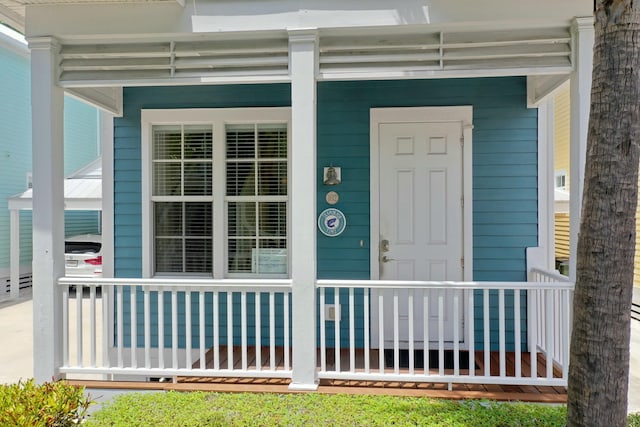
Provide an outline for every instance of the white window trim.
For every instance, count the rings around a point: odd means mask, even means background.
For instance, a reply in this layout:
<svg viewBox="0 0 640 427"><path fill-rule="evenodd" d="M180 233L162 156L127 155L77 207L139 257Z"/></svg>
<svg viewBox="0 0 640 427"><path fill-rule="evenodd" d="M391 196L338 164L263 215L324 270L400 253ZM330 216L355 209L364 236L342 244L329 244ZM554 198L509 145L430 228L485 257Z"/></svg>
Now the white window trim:
<svg viewBox="0 0 640 427"><path fill-rule="evenodd" d="M291 152L291 107L268 107L266 108L223 108L201 109L149 109L141 111L141 145L142 163L141 167L142 197L142 273L144 278L161 277L182 277L194 274L167 275L163 274L154 276L153 260L154 248L152 209L152 178L151 131L153 125L176 125L213 124L213 159L222 159L226 164L226 158L224 132L216 131L224 128L226 124L242 124L287 123L288 149L288 194L291 194L290 164ZM217 192L221 192L224 203L214 202L213 215L213 278L217 280L232 277L265 277L274 278L274 275L228 273L227 243L226 194L226 179L224 167L213 167L213 187L214 201ZM287 247L289 251L287 271L291 272L290 239L291 224L288 220L287 229ZM289 196L287 217L291 218L291 200ZM211 278L209 274L195 276ZM222 239L216 236L225 236Z"/></svg>

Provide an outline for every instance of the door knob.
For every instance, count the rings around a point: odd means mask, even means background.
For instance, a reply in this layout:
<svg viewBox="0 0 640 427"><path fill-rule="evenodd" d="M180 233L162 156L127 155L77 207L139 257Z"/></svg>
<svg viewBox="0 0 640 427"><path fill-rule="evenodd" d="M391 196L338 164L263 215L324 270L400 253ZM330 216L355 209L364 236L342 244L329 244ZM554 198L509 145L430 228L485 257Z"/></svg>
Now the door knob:
<svg viewBox="0 0 640 427"><path fill-rule="evenodd" d="M384 263L391 261L394 261L394 259L389 258L385 255L384 254L381 258L381 261Z"/></svg>

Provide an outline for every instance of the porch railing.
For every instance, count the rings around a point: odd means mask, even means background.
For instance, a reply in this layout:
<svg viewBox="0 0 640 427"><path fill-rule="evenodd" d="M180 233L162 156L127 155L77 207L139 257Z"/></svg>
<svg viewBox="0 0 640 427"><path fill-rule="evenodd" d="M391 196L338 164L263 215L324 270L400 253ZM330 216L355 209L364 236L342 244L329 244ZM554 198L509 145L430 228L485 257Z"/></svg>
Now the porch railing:
<svg viewBox="0 0 640 427"><path fill-rule="evenodd" d="M531 282L479 282L355 281L317 280L318 304L318 375L320 379L530 385L566 386L571 300L574 285L561 276L538 271ZM126 379L173 378L182 376L221 377L292 378L292 364L291 313L293 301L291 280L216 280L98 279L64 278L59 280L63 299L62 374L82 377L86 374Z"/></svg>
<svg viewBox="0 0 640 427"><path fill-rule="evenodd" d="M529 273L529 281L552 284L553 289L546 292L535 290L529 291L529 298L533 303L529 314L533 326L530 331L530 340L535 342L539 350L545 354L548 370L552 363L563 366L568 364L569 359L570 327L572 320L573 292L563 292L563 285L571 284L569 278L556 272L551 272L535 268L532 268ZM562 328L559 332L558 327Z"/></svg>
<svg viewBox="0 0 640 427"><path fill-rule="evenodd" d="M569 301L574 286L567 282L440 282L354 281L320 280L320 378L351 380L535 385L566 386L567 364L554 364L547 352L562 347L562 355L569 350L563 345L555 345L555 334L561 334L560 343L568 342L569 325L567 316L556 316L557 306L548 302ZM328 320L325 314L334 312L339 305L341 312ZM371 321L370 307L377 310L377 321ZM463 319L463 323L455 322L447 327L449 318ZM544 326L545 334L539 337L540 324ZM399 309L403 305L408 308L403 312ZM533 344L545 343L546 348ZM546 363L539 366L546 357Z"/></svg>
<svg viewBox="0 0 640 427"><path fill-rule="evenodd" d="M291 376L291 366L289 346L291 287L291 280L262 280L258 283L247 280L186 280L61 278L58 285L62 287L63 348L63 365L59 372L66 374L93 374L161 378L183 376L210 376L287 378Z"/></svg>

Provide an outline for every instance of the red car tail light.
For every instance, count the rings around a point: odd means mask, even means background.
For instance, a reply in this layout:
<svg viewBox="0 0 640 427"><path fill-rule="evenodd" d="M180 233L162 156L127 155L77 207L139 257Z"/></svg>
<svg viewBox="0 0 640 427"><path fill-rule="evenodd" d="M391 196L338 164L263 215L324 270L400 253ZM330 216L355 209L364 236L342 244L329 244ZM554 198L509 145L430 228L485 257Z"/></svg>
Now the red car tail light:
<svg viewBox="0 0 640 427"><path fill-rule="evenodd" d="M102 265L102 256L98 256L95 258L91 258L84 260L84 263L96 266L98 265Z"/></svg>

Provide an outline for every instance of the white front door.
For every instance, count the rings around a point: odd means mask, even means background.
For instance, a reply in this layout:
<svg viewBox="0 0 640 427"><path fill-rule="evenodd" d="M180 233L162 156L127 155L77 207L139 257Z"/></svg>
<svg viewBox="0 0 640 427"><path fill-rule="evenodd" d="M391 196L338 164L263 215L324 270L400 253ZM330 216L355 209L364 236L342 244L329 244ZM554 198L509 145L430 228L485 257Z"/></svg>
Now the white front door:
<svg viewBox="0 0 640 427"><path fill-rule="evenodd" d="M379 276L381 280L463 281L463 148L462 144L463 128L461 121L430 121L427 115L424 121L378 123L379 176ZM423 293L414 290L413 299L413 335L415 344L424 343L424 297L428 295L429 342L453 342L454 328L458 327L459 336L463 337L463 307L459 307L459 315L455 319L452 312L453 291ZM398 325L393 322L394 298L387 294L384 306L384 348L393 348L394 330L399 332L399 345L405 349L409 338L409 323L408 290L398 293Z"/></svg>

